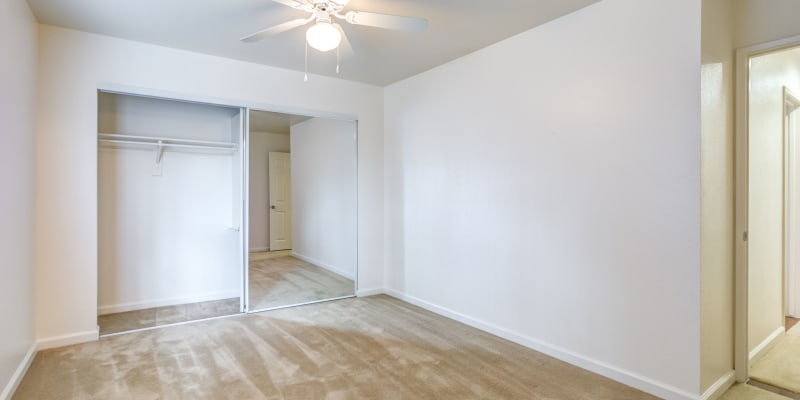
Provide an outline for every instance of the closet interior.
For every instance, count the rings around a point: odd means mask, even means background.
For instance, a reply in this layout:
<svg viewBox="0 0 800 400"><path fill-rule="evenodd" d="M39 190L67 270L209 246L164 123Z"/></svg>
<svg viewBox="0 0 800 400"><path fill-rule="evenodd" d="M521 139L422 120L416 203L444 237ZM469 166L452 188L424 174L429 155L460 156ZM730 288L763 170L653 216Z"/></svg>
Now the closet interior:
<svg viewBox="0 0 800 400"><path fill-rule="evenodd" d="M98 95L98 322L101 336L186 322L355 296L357 273L357 121L259 111L241 107L100 91Z"/></svg>
<svg viewBox="0 0 800 400"><path fill-rule="evenodd" d="M98 98L98 324L103 335L239 313L245 310L244 283L243 193L244 165L243 147L246 110L242 108L189 102L100 91Z"/></svg>

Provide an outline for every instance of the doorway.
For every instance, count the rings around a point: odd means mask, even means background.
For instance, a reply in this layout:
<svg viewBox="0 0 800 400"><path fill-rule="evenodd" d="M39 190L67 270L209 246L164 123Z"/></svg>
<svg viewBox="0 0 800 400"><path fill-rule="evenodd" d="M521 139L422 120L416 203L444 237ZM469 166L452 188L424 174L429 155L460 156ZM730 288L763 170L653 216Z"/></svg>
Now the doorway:
<svg viewBox="0 0 800 400"><path fill-rule="evenodd" d="M800 371L792 360L800 357L800 328L793 328L789 318L800 308L797 279L800 254L800 176L798 157L800 151L795 112L800 104L794 93L800 90L800 37L739 50L737 54L737 169L738 180L737 201L737 231L741 234L737 244L736 374L739 381L752 379L755 384L792 394L800 394L800 383L795 378Z"/></svg>

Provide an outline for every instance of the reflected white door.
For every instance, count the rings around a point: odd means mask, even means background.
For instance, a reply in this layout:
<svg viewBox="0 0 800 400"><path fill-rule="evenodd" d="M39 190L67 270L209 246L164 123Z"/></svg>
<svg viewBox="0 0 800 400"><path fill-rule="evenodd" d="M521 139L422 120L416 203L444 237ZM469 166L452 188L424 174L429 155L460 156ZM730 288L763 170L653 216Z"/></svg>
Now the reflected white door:
<svg viewBox="0 0 800 400"><path fill-rule="evenodd" d="M270 222L269 232L270 236L270 251L291 249L292 245L291 240L292 233L291 224L291 166L289 153L270 152L268 157L269 169L269 180Z"/></svg>

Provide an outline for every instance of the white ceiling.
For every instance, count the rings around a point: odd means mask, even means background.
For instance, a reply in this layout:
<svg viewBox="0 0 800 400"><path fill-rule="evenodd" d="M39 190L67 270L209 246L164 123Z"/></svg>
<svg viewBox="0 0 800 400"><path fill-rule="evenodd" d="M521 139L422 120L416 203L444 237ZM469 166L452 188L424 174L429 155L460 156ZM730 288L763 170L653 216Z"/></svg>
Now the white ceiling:
<svg viewBox="0 0 800 400"><path fill-rule="evenodd" d="M239 38L273 25L308 15L303 12L266 0L27 0L39 22L90 32L289 69L302 71L304 67L304 28L296 29L253 44L240 43ZM428 18L429 29L420 33L395 32L376 28L343 24L356 56L341 61L341 78L383 86L414 75L584 7L598 0L353 0L344 10L358 10ZM336 52L322 53L309 49L309 72L335 77Z"/></svg>

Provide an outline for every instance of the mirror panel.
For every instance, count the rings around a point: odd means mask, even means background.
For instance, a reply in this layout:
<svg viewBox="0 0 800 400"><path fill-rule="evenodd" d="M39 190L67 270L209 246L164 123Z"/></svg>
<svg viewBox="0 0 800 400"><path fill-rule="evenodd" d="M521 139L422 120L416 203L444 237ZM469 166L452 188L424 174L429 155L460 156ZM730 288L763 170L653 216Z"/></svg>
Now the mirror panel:
<svg viewBox="0 0 800 400"><path fill-rule="evenodd" d="M356 122L250 110L248 152L248 310L252 312L351 296L355 294L357 270L357 227Z"/></svg>

